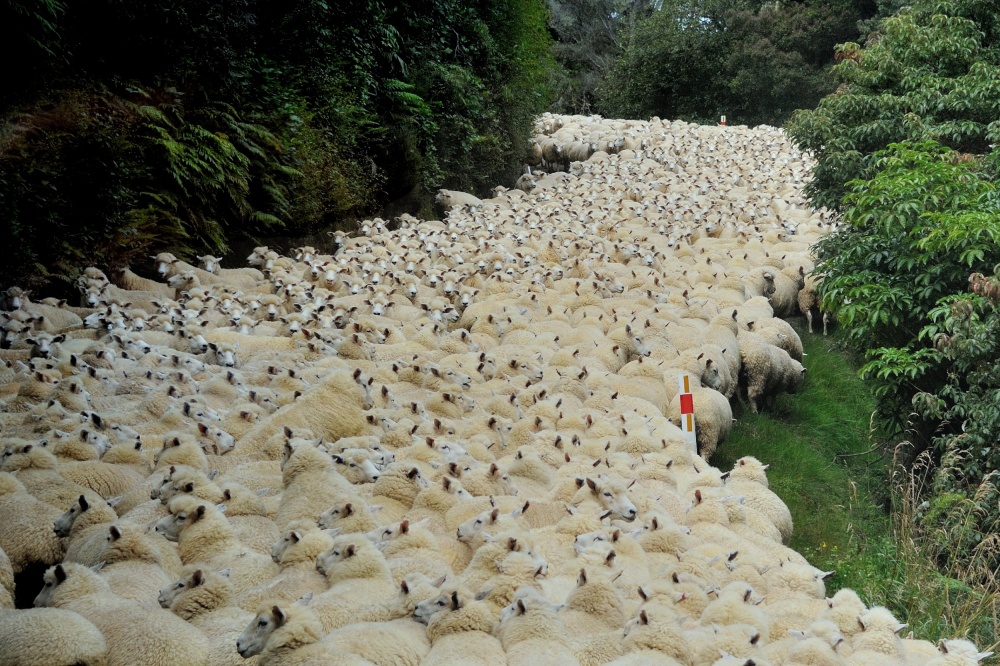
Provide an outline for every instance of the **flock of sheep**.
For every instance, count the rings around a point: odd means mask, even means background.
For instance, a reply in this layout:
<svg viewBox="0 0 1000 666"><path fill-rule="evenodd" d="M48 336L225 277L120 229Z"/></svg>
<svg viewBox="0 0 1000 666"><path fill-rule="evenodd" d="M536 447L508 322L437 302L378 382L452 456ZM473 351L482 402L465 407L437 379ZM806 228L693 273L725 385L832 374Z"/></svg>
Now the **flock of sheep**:
<svg viewBox="0 0 1000 666"><path fill-rule="evenodd" d="M930 642L903 637L903 626L884 607L868 607L849 589L826 599L823 573L787 546L793 528L789 510L769 488L764 464L748 456L724 473L705 462L731 429L733 399L755 410L803 384L802 342L782 316L817 313L809 247L836 223L823 212L810 211L800 192L812 164L779 130L544 115L528 161L545 168L486 200L442 190L443 222L402 217L396 230L376 218L352 238L338 233L334 255L300 247L289 257L257 247L245 269L223 270L212 256L199 269L165 253L154 258L158 280L88 269L80 280L81 307L9 289L2 318L0 518L0 665L388 665L497 664L972 666L988 655L963 639ZM697 454L681 432L678 376L692 376L697 425Z"/></svg>

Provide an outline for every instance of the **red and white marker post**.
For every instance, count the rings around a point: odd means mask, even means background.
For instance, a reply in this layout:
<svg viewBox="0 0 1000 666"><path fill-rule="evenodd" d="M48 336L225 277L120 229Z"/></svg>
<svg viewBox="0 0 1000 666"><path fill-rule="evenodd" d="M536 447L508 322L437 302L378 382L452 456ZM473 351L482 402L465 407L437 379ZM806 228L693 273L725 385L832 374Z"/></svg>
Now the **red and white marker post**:
<svg viewBox="0 0 1000 666"><path fill-rule="evenodd" d="M684 373L679 375L678 379L681 419L681 429L685 439L690 445L694 453L697 454L697 447L693 396L691 392L691 382L690 375Z"/></svg>

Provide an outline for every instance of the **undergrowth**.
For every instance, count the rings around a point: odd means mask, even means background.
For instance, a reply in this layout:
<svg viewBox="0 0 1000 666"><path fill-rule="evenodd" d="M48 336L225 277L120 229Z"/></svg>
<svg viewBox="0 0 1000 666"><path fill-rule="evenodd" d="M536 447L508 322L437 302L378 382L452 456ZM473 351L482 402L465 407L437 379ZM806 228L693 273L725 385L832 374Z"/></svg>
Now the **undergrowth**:
<svg viewBox="0 0 1000 666"><path fill-rule="evenodd" d="M780 396L769 410L753 415L734 400L735 423L729 438L712 459L713 464L726 471L742 456L751 455L770 465L768 472L770 487L787 503L796 526L791 546L807 557L815 567L836 573L827 583L828 597L843 587L855 589L868 605L885 605L920 638L933 640L966 635L984 651L996 647L1000 593L996 572L986 565L990 549L1000 547L1000 537L977 546L982 556L961 570L940 570L939 563L954 561L941 548L967 548L961 533L943 538L920 531L922 466L895 474L891 452L878 439L872 420L875 404L869 388L857 375L858 364L839 342L838 336L811 335L800 330L806 354L807 378L799 394ZM967 521L978 520L971 503L957 499L952 511L963 512ZM1000 663L995 658L982 663Z"/></svg>

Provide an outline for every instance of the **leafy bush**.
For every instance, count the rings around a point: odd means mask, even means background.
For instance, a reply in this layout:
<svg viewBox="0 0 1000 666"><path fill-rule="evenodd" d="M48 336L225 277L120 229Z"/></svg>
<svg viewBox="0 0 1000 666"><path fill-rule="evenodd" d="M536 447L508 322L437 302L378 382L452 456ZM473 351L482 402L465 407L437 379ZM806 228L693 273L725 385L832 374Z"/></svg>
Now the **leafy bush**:
<svg viewBox="0 0 1000 666"><path fill-rule="evenodd" d="M894 142L934 140L964 153L984 154L1000 137L1000 51L996 48L1000 16L989 4L967 0L920 0L884 22L865 49L851 41L837 46L838 63L833 71L840 88L820 101L817 108L798 110L787 124L788 131L801 147L813 151L818 161L806 191L815 207L840 208L850 180L874 173L873 154Z"/></svg>
<svg viewBox="0 0 1000 666"><path fill-rule="evenodd" d="M283 228L290 233L305 233L369 213L385 200L446 185L484 193L492 185L517 179L534 116L547 106L550 57L544 0L406 2L298 0L278 4L243 0L122 3L100 0L85 5L46 0L29 6L14 2L0 3L0 33L30 61L14 71L0 107L0 200L7 219L0 233L15 255L0 271L0 284L69 280L86 264L107 268L135 261L154 250L170 250L183 257L202 250L224 255L230 241Z"/></svg>
<svg viewBox="0 0 1000 666"><path fill-rule="evenodd" d="M105 90L73 90L41 107L13 116L4 133L5 141L0 159L0 201L9 217L0 237L13 252L0 273L0 281L36 286L52 276L68 281L85 265L112 267L146 262L146 254L167 248L188 257L196 248L225 253L227 233L260 230L278 225L287 205L281 180L297 173L280 162L280 145L264 127L242 121L233 108L222 105L205 106L188 113L175 90L135 91L130 100Z"/></svg>
<svg viewBox="0 0 1000 666"><path fill-rule="evenodd" d="M933 422L915 423L909 420L913 395L932 388L944 380L945 366L922 329L932 323L931 316L940 299L965 288L970 272L987 270L1000 260L1000 199L993 183L981 177L975 164L956 160L953 152L934 143L894 144L874 157L874 178L850 182L842 229L817 244L818 272L824 276L819 291L826 305L834 309L852 347L870 359L861 371L872 381L887 434L900 433L907 427L918 427L917 436L926 439Z"/></svg>

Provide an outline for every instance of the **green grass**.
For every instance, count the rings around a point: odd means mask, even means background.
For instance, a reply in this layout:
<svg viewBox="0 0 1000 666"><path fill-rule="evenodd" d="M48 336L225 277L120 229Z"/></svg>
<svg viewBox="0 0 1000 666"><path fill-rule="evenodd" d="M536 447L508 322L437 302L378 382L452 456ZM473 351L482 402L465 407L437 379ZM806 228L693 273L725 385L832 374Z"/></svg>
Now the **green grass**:
<svg viewBox="0 0 1000 666"><path fill-rule="evenodd" d="M741 456L752 455L770 465L768 476L771 488L784 500L792 513L795 529L791 546L806 555L815 566L838 573L826 583L830 592L850 584L851 574L838 565L847 556L865 551L871 541L882 539L892 528L886 509L889 505L889 462L868 430L875 402L850 360L833 338L801 333L805 351L806 380L798 394L780 396L772 407L754 415L737 403L734 408L735 423L727 441L719 449L711 462L722 470L730 469Z"/></svg>
<svg viewBox="0 0 1000 666"><path fill-rule="evenodd" d="M916 503L908 475L893 476L891 454L870 425L875 402L865 383L857 376L858 365L838 342L838 336L811 335L799 329L805 350L806 381L798 394L780 396L771 407L753 415L734 400L735 423L727 441L721 445L711 462L722 470L730 469L738 458L751 454L767 464L770 486L790 508L795 528L791 546L807 557L813 565L836 573L827 583L828 596L845 587L854 588L868 605L886 605L921 638L934 639L968 635L982 650L993 649L997 641L1000 589L993 571L939 571L934 562L938 556L914 526ZM994 658L981 663L999 663Z"/></svg>

